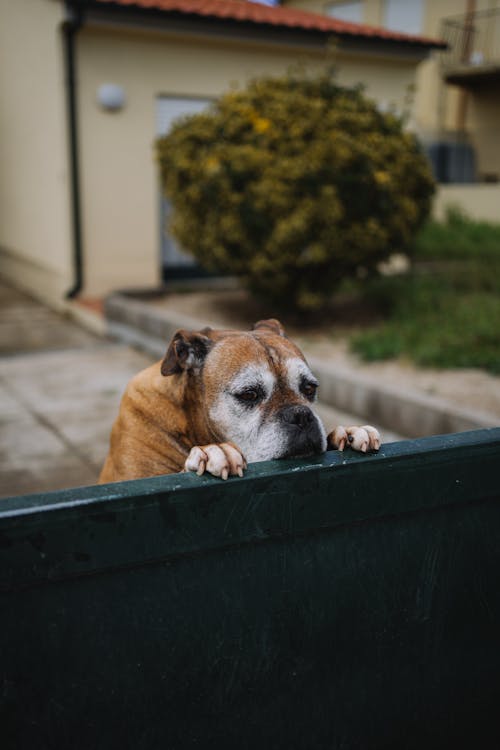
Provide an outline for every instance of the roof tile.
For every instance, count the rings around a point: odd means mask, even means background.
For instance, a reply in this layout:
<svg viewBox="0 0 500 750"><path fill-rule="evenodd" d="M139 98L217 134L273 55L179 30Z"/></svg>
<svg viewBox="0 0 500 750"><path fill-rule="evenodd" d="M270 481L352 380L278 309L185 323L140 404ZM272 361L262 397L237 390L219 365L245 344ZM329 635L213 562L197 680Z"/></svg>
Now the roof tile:
<svg viewBox="0 0 500 750"><path fill-rule="evenodd" d="M348 22L295 8L279 6L269 6L245 0L97 0L95 1L110 6L119 6L145 10L153 10L190 15L281 27L315 31L343 36L369 37L376 39L406 43L429 47L444 47L444 43L439 40L392 31L383 28Z"/></svg>

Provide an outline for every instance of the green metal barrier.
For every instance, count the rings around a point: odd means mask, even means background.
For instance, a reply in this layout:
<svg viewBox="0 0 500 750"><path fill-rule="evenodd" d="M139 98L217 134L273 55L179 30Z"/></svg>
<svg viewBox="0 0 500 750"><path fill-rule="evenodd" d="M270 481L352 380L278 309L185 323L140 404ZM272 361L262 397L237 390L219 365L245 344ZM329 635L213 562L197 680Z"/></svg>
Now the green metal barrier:
<svg viewBox="0 0 500 750"><path fill-rule="evenodd" d="M500 480L500 428L387 444L376 456L332 452L310 460L254 464L244 479L221 480L180 475L0 500L0 674L1 750L73 750L221 748L296 749L407 749L500 747Z"/></svg>

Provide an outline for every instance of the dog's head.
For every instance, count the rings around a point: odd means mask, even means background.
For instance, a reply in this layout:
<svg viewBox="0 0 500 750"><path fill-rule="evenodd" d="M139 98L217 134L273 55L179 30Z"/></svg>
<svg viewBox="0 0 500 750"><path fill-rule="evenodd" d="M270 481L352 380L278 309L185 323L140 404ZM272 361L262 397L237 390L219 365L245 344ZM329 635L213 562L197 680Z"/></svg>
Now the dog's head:
<svg viewBox="0 0 500 750"><path fill-rule="evenodd" d="M205 420L219 441L231 441L237 444L249 462L320 453L326 451L326 436L322 423L311 407L316 399L318 384L299 349L286 337L279 321L272 319L258 322L250 332L216 331L207 328L199 332L178 331L173 338L161 367L164 376L186 374L186 392L191 389L199 394Z"/></svg>

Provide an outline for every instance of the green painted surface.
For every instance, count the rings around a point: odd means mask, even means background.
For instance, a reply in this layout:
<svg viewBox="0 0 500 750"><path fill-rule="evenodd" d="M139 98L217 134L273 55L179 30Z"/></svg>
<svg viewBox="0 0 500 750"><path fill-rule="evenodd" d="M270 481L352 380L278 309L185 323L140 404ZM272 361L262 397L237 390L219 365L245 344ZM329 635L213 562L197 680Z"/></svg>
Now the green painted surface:
<svg viewBox="0 0 500 750"><path fill-rule="evenodd" d="M251 466L245 479L222 480L181 475L8 499L0 503L1 670L2 748L167 748L456 748L500 745L497 711L500 695L500 480L500 428L389 444L375 456L329 453L309 461L275 462Z"/></svg>

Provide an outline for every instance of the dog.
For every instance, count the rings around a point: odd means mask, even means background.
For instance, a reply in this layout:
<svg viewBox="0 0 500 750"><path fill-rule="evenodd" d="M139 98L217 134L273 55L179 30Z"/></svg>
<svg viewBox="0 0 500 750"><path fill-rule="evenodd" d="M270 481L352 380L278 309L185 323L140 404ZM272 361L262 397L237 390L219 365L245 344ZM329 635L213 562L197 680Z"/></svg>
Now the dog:
<svg viewBox="0 0 500 750"><path fill-rule="evenodd" d="M197 332L180 330L174 335L163 360L142 371L131 380L123 396L118 416L112 429L109 452L99 478L100 483L118 481L179 472L208 473L217 477L242 476L248 462L322 454L328 449L343 449L347 446L362 452L378 450L381 436L373 426L338 427L327 435L323 425L312 407L317 398L318 383L297 346L288 339L280 322L275 319L261 320L248 332L205 329Z"/></svg>

